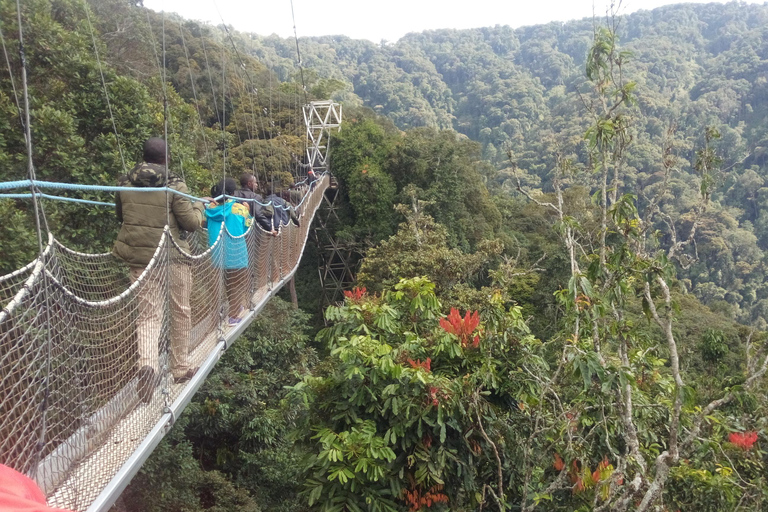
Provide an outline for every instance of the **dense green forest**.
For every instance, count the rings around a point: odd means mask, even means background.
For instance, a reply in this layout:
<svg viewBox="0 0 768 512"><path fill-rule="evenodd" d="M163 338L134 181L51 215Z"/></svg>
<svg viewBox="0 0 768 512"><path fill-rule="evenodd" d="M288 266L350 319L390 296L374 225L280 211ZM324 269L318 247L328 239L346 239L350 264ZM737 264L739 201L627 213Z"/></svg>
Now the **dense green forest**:
<svg viewBox="0 0 768 512"><path fill-rule="evenodd" d="M768 7L732 2L727 4L677 5L634 13L622 18L618 30L622 49L633 53L622 72L636 84L637 103L631 110L630 135L634 142L624 159L624 183L643 199L649 197L658 180L658 165L663 139L669 136L680 161L670 191L678 197L666 207L678 215L691 204L683 192L690 181L693 154L703 141L705 127L714 126L722 136L712 144L722 161L722 171L698 239L699 261L680 276L687 288L705 303L742 322L765 328L768 312L765 259L768 248L767 218L761 211L768 193L765 184L768 150ZM516 185L515 174L531 189L552 191L552 171L558 158L570 158L579 165L589 166L589 155L582 136L591 120L582 98L586 82L584 67L594 28L593 19L514 29L504 26L471 30L440 30L408 35L397 42L378 45L341 36L301 39L304 63L323 77L337 79L345 86L335 93L338 100L365 104L391 119L401 129L424 127L454 130L481 144L483 157L499 170L489 181L514 196ZM260 38L253 52L284 78L294 72L293 42L274 37Z"/></svg>
<svg viewBox="0 0 768 512"><path fill-rule="evenodd" d="M304 71L295 68L295 41L258 37L148 11L128 0L33 0L22 3L35 166L40 179L112 185L136 160L143 138L163 133L167 119L173 169L201 196L217 178L250 170L264 183L290 183L299 169L304 149L302 103L332 97L344 103L345 123L330 145L331 170L339 182L339 216L330 231L359 255L357 285L318 318L317 249L308 249L298 279L301 310L277 297L223 358L191 405L115 506L116 511L217 511L618 510L761 510L768 499L766 400L768 289L764 283L768 229L764 215L768 114L768 7L742 4L673 6L621 17L530 27L426 32L381 45L339 37L300 39ZM0 0L0 25L9 60L0 80L0 181L25 178L27 157L18 97L21 77L15 2ZM109 209L45 201L46 218L54 234L69 246L93 252L109 249L118 226ZM38 250L33 213L27 201L0 199L2 272L30 262ZM96 193L79 197L110 201Z"/></svg>

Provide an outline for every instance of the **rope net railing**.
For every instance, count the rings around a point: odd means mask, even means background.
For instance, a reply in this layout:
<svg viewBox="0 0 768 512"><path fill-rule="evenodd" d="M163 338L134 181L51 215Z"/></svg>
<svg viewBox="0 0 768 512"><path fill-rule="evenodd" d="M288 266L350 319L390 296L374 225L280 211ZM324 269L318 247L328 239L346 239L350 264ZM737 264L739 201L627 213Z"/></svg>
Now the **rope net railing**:
<svg viewBox="0 0 768 512"><path fill-rule="evenodd" d="M24 267L13 272L0 277L0 307L5 307L15 296L35 269L37 263L37 259Z"/></svg>
<svg viewBox="0 0 768 512"><path fill-rule="evenodd" d="M110 254L86 254L67 249L50 235L45 251L28 266L0 278L0 453L0 462L30 475L46 493L50 505L77 511L87 509L161 420L186 387L172 371L180 366L199 367L247 322L295 271L303 252L312 219L330 179L325 175L310 186L303 186L303 199L298 210L299 226L290 223L273 236L255 224L241 237L232 237L224 228L211 248L204 229L189 235L190 253L181 250L166 230L150 264L139 274ZM148 380L142 373L147 365L155 371ZM231 261L242 262L241 268L232 268Z"/></svg>

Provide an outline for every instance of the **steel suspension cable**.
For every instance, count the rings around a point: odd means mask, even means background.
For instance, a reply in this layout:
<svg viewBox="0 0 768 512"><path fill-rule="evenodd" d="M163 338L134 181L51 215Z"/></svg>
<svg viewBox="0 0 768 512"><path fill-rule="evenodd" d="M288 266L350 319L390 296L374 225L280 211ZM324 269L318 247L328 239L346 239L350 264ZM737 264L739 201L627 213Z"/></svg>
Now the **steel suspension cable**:
<svg viewBox="0 0 768 512"><path fill-rule="evenodd" d="M151 21L149 15L149 11L147 8L146 12L147 24L149 28L149 32L156 64L161 82L161 87L163 98L163 124L164 136L166 143L166 174L168 174L170 162L168 147L170 142L168 139L168 127L170 124L171 133L177 133L174 128L173 119L170 115L167 90L166 67L165 38L165 14L163 10L162 14L161 45L162 56L157 50L157 42L155 38ZM179 153L179 167L183 180L185 177L183 165L183 161Z"/></svg>
<svg viewBox="0 0 768 512"><path fill-rule="evenodd" d="M250 82L255 97L258 99L258 90L255 86L254 82L248 71L245 63L240 53L229 29L216 5L217 11L222 22L223 27L237 58L246 77ZM264 122L263 116L259 116L263 134L271 140L274 136L273 130L275 126L274 119L272 118L271 97L272 88L271 85L271 72L270 74L270 86L269 107L265 107L266 113L269 116L270 124L269 132L267 132ZM271 183L270 191L273 192L275 188L274 170L270 171L271 177L270 181ZM272 145L268 143L267 150L271 156L274 156L272 150ZM294 23L294 32L295 30L295 21ZM235 121L237 130L237 121ZM303 82L303 73L302 80Z"/></svg>
<svg viewBox="0 0 768 512"><path fill-rule="evenodd" d="M165 166L165 171L166 199L165 203L166 209L166 229L165 233L168 239L172 241L172 237L169 231L170 225L171 196L168 191L169 183L169 171L170 163L169 154L168 123L169 115L166 70L167 72L166 50L165 12L163 9L162 14L162 82L164 113ZM165 281L165 299L164 303L165 313L169 319L172 313L171 306L173 289L171 281L174 275L173 266L170 247L165 251L166 271L167 273ZM165 378L163 382L164 387L163 391L164 408L168 409L170 405L169 399L170 377L167 366L163 372ZM172 341L168 348L169 354L172 350ZM183 177L183 166L182 169L181 167Z"/></svg>
<svg viewBox="0 0 768 512"><path fill-rule="evenodd" d="M161 75L163 95L163 123L165 146L165 183L168 187L169 179L169 167L170 167L168 146L169 148L168 133L168 100L166 88L166 44L165 21L165 12L163 9L162 14L162 71ZM170 197L168 191L166 191L166 225L170 227Z"/></svg>
<svg viewBox="0 0 768 512"><path fill-rule="evenodd" d="M250 102L251 112L251 121L254 131L257 131L254 102L254 96L257 90L252 88L248 95ZM252 140L250 144L252 163L252 171L258 186L259 182L256 166L256 145ZM253 38L251 34L250 38L251 48L250 54L253 55ZM266 171L266 162L263 155L260 151L264 168ZM256 138L258 140L258 132Z"/></svg>
<svg viewBox="0 0 768 512"><path fill-rule="evenodd" d="M22 110L19 99L18 94L16 87L11 65L9 57L7 50L5 39L1 27L0 28L0 44L1 42L5 59L10 79L15 102L16 104L20 123L23 128L25 123L24 123Z"/></svg>
<svg viewBox="0 0 768 512"><path fill-rule="evenodd" d="M34 209L39 251L39 256L44 268L48 264L43 245L41 217L45 223L47 232L50 233L42 206L37 196L38 191L34 183L36 175L33 159L33 151L30 116L29 94L26 67L26 58L24 46L20 0L16 0L19 44L24 110L24 126L26 143L28 171ZM51 329L46 329L46 367L43 386L44 392L41 407L41 417L40 432L37 443L36 460L34 466L36 474L37 465L42 458L42 453L46 443L47 425L47 417L50 394L50 376L52 352L52 338ZM51 325L51 314L50 293L44 293L46 325ZM47 291L47 272L42 273L43 286Z"/></svg>
<svg viewBox="0 0 768 512"><path fill-rule="evenodd" d="M248 85L243 79L242 89L242 93L248 97L251 108L251 118L252 122L249 126L248 117L244 118L246 131L248 138L248 142L258 138L255 116L253 114L254 109L253 98L253 94L248 91ZM254 87L253 83L246 71L245 66L241 58L241 67L243 73L250 83L252 91ZM235 123L235 128L238 134L238 139L241 145L244 143L239 133L239 124L237 120L237 116L232 115ZM254 146L253 142L250 142L251 156L253 162L252 166L254 173L256 172L255 165L255 159Z"/></svg>
<svg viewBox="0 0 768 512"><path fill-rule="evenodd" d="M197 117L199 122L203 139L204 149L209 170L211 173L213 180L213 173L211 160L205 128L200 112L200 107L195 85L195 80L192 73L191 62L184 35L184 28L181 20L179 20L179 28L188 68L189 72L191 86L195 103Z"/></svg>
<svg viewBox="0 0 768 512"><path fill-rule="evenodd" d="M127 172L126 164L118 131L117 129L112 107L99 53L98 47L93 28L90 15L90 8L84 0L83 4L86 14L88 24L96 58L107 105L114 133L115 133L116 141L124 173Z"/></svg>
<svg viewBox="0 0 768 512"><path fill-rule="evenodd" d="M225 49L223 44L222 46L222 112L221 125L223 141L223 157L222 176L222 180L226 180L226 160L228 145L226 127L226 70Z"/></svg>
<svg viewBox="0 0 768 512"><path fill-rule="evenodd" d="M240 132L239 123L237 119L236 112L237 105L233 98L236 97L237 89L237 82L232 80L233 84L233 89L235 93L230 93L230 101L232 105L232 114L231 118L235 126L235 133L237 136L238 142L242 147L243 141ZM250 131L246 122L246 133L250 139Z"/></svg>
<svg viewBox="0 0 768 512"><path fill-rule="evenodd" d="M272 139L271 132L270 128L269 134L264 124L264 114L268 114L271 122L272 118L272 113L271 109L263 108L259 108L259 120L262 132L268 143L267 144L266 149L269 157L274 157L274 154L272 150L272 145L269 141ZM253 90L254 97L256 98L256 105L260 106L259 98L258 89L254 87ZM265 167L265 175L266 173L267 161L265 156L265 161L264 163ZM271 72L270 77L271 79Z"/></svg>
<svg viewBox="0 0 768 512"><path fill-rule="evenodd" d="M304 97L304 104L307 105L309 104L306 85L303 72L303 65L301 57L299 41L298 39L294 11L293 0L291 0L291 10L293 25L295 44L296 46L297 60L299 68L302 85L302 89ZM304 137L304 155L306 155L309 143L306 137ZM297 118L298 116L298 95L296 95L296 106ZM301 125L297 120L296 125L297 126ZM307 162L311 166L312 162Z"/></svg>
<svg viewBox="0 0 768 512"><path fill-rule="evenodd" d="M254 94L258 100L258 89L255 85L254 81L248 72L246 65L235 43L230 31L217 6L214 1L214 6L215 6L222 22L222 25L243 71L251 86L253 94ZM266 138L267 136L267 132L264 125L263 116L259 116L262 132ZM270 157L274 156L271 144L266 147ZM274 121L272 119L272 113L271 108L267 111L272 125L274 125ZM272 137L272 131L270 127L269 138L270 140Z"/></svg>
<svg viewBox="0 0 768 512"><path fill-rule="evenodd" d="M294 36L295 39L297 56L300 73L302 84L302 89L304 93L304 97L305 103L309 103L307 95L306 86L304 79L303 69L297 34L293 1L291 0L291 11L293 24Z"/></svg>
<svg viewBox="0 0 768 512"><path fill-rule="evenodd" d="M18 21L19 39L19 52L21 64L22 88L22 93L24 108L24 120L23 124L27 154L27 171L30 182L30 187L33 198L39 247L41 255L43 252L43 247L41 222L41 216L44 218L43 212L36 195L38 191L35 185L36 173L33 161L33 150L30 117L29 94L26 67L26 59L23 35L20 0L16 0ZM46 221L46 232L48 230Z"/></svg>
<svg viewBox="0 0 768 512"><path fill-rule="evenodd" d="M214 102L214 106L216 117L220 124L222 122L218 106L218 101L216 97L216 93L212 78L205 42L205 38L201 36L201 40L206 64L206 68L211 88L211 94Z"/></svg>

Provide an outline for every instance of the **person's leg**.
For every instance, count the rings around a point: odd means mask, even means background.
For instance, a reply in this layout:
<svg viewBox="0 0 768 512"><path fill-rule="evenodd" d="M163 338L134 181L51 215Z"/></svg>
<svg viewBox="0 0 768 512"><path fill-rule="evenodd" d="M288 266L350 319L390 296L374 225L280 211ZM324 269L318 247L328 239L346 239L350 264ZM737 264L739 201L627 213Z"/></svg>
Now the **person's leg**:
<svg viewBox="0 0 768 512"><path fill-rule="evenodd" d="M248 268L242 269L230 269L226 271L226 282L229 305L229 318L241 318L243 315L243 310L249 307L250 283L250 274Z"/></svg>
<svg viewBox="0 0 768 512"><path fill-rule="evenodd" d="M137 314L136 325L138 348L138 378L137 391L143 403L149 402L159 379L159 343L163 317L164 290L160 280L149 274L139 286L136 297L137 305ZM130 273L131 283L136 282L143 272L144 268L131 268Z"/></svg>
<svg viewBox="0 0 768 512"><path fill-rule="evenodd" d="M182 264L171 264L171 349L170 354L171 370L175 379L186 377L190 369L189 350L191 331L191 315L190 298L192 277L189 266Z"/></svg>
<svg viewBox="0 0 768 512"><path fill-rule="evenodd" d="M157 373L159 361L159 341L162 324L163 306L163 289L158 280L149 277L141 283L137 292L137 314L136 325L138 345L138 361L139 367L149 366ZM131 282L135 282L143 272L143 268L131 268L130 272Z"/></svg>

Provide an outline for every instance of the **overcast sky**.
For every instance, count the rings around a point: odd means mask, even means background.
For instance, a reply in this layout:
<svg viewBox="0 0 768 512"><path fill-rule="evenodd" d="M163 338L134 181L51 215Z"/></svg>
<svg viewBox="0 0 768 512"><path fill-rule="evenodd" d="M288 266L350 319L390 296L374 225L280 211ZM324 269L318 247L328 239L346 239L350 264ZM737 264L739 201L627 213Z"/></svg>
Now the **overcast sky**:
<svg viewBox="0 0 768 512"><path fill-rule="evenodd" d="M297 36L345 35L357 39L368 39L377 43L383 40L394 42L407 33L442 28L464 29L498 25L523 26L591 17L594 10L599 16L604 15L608 2L603 0L349 0L293 0ZM176 12L184 17L219 24L221 20L241 31L267 35L275 33L283 37L293 37L293 27L290 0L144 0L144 5L157 11ZM620 13L626 14L642 9L651 9L664 5L684 2L672 0L624 0ZM747 0L751 3L765 3L763 1Z"/></svg>

